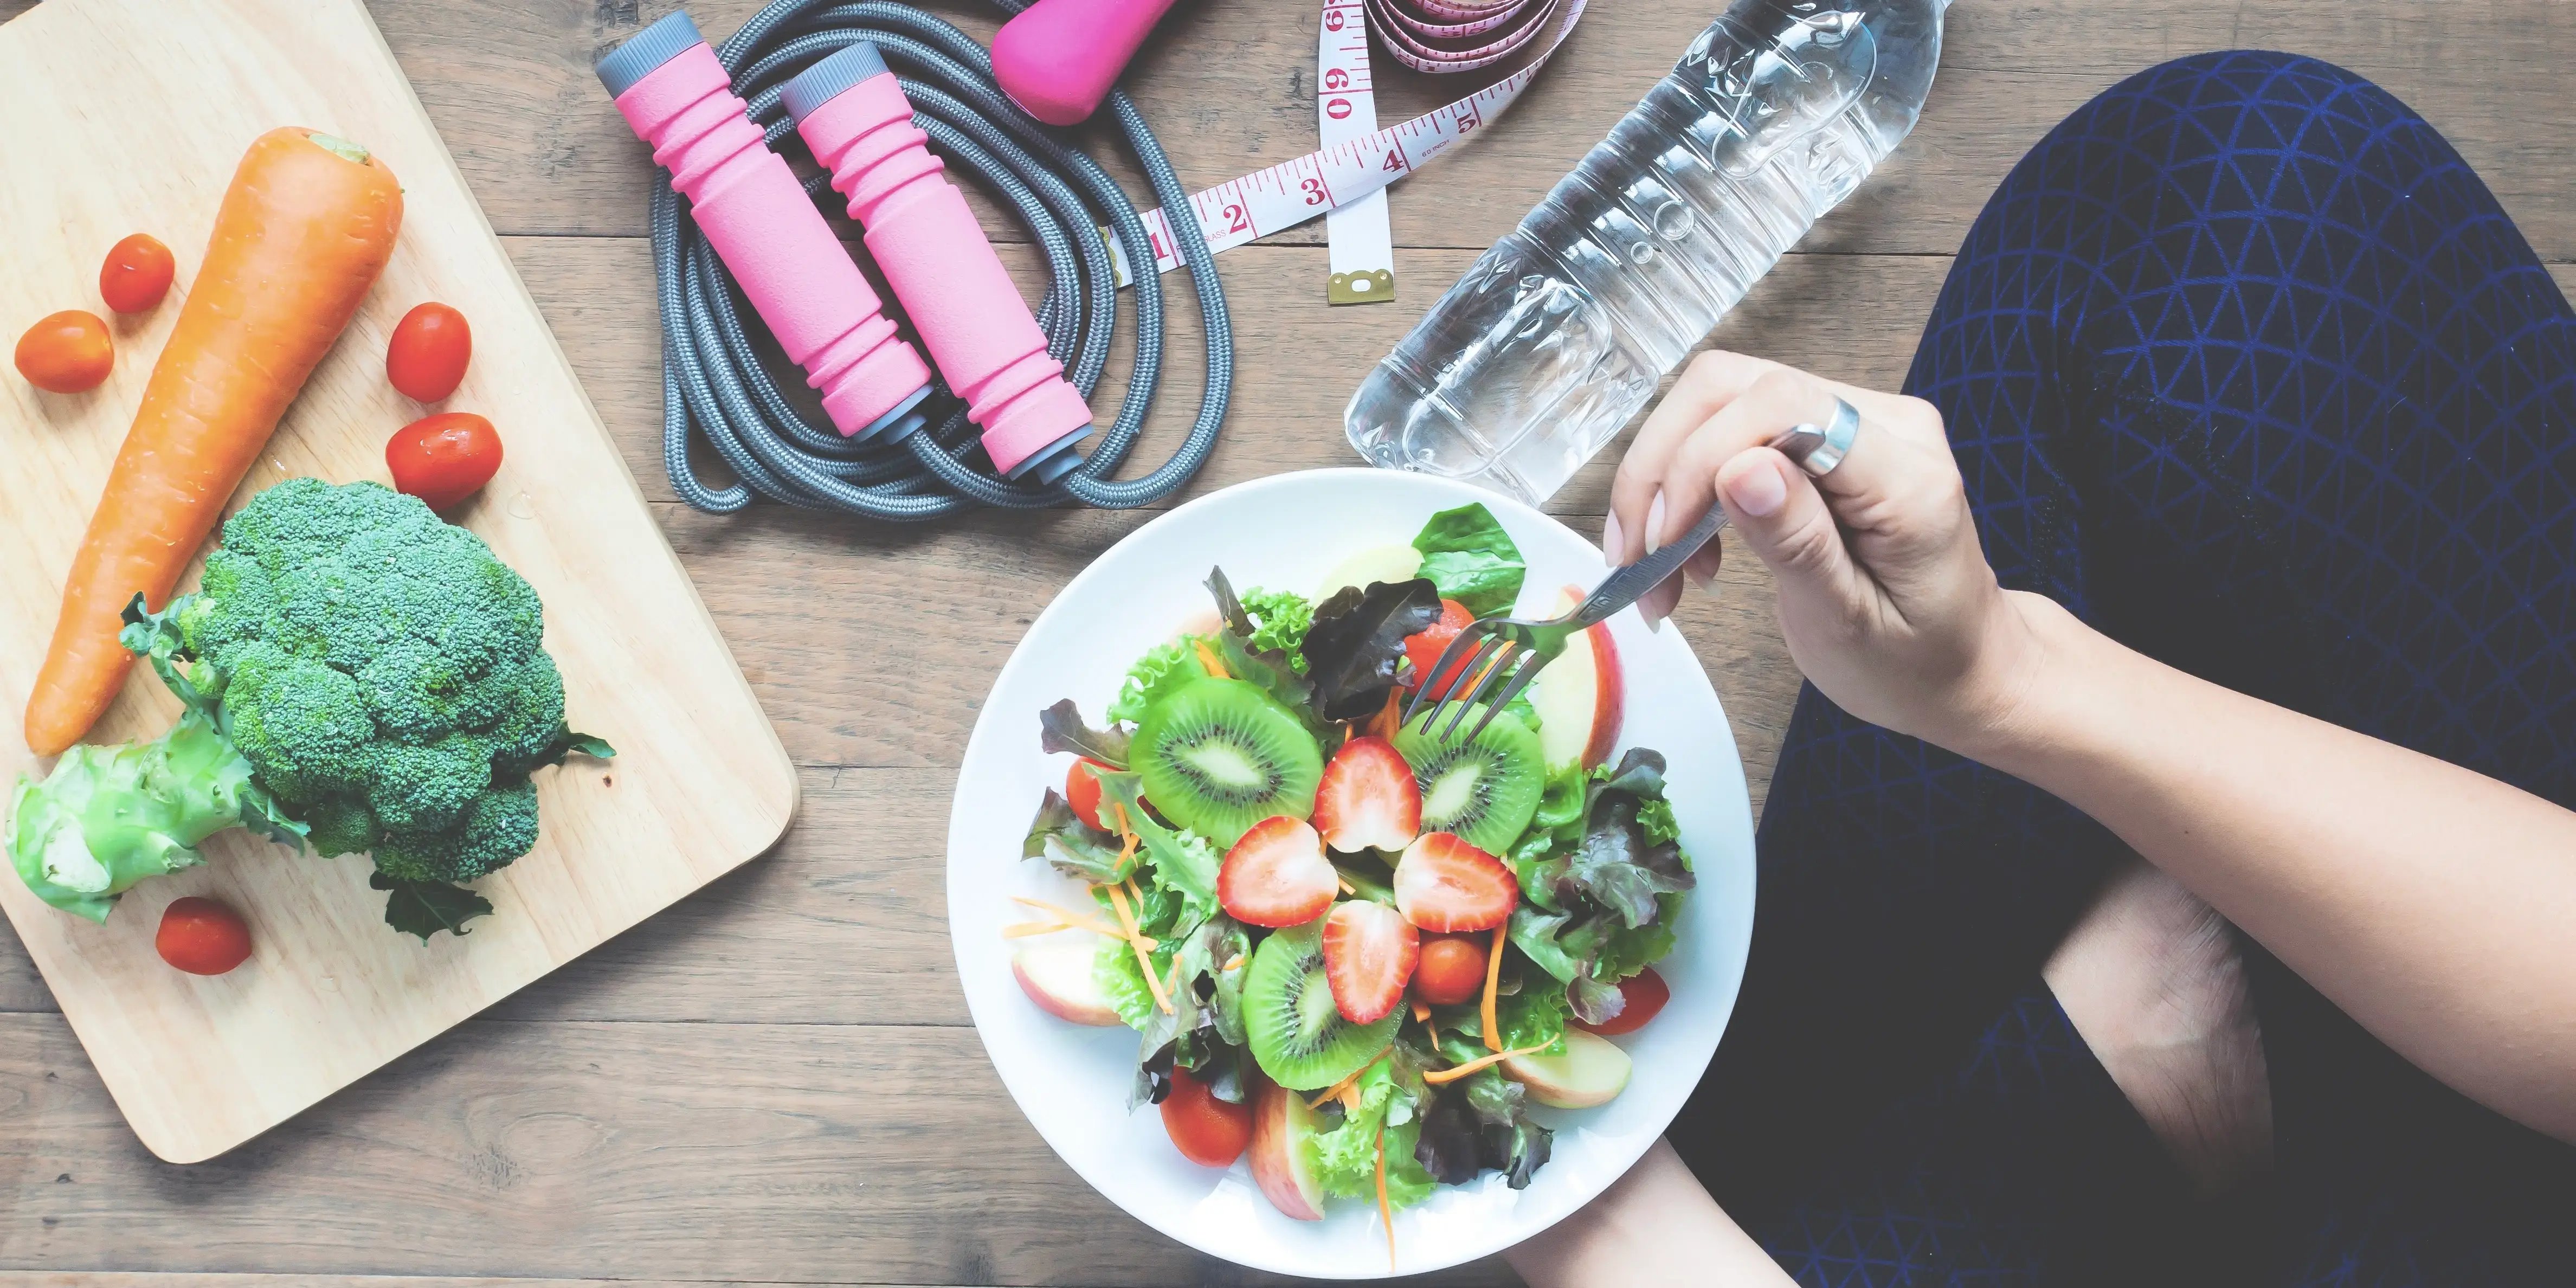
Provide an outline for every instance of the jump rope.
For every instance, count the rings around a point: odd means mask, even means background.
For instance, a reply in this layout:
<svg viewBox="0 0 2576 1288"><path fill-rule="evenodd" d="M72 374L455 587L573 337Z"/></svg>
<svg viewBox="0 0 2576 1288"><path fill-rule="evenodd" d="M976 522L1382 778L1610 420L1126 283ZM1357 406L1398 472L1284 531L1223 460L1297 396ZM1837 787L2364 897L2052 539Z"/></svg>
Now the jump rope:
<svg viewBox="0 0 2576 1288"><path fill-rule="evenodd" d="M1509 0L1477 7L1465 22L1427 25L1378 0L1395 56L1422 71L1460 71L1491 64L1547 32L1536 58L1500 83L1415 119L1190 195L1132 101L1109 84L1168 1L1125 6L1123 46L1073 108L1021 86L1015 103L980 43L937 17L885 0L776 0L719 45L707 45L685 14L674 13L609 53L597 70L620 110L672 178L651 192L650 227L664 340L665 463L676 494L698 510L732 514L760 496L802 508L919 522L977 508L1141 507L1180 489L1211 454L1230 402L1234 360L1231 321L1212 259L1217 251L1362 201L1444 150L1516 98L1580 16L1585 0ZM1186 267L1204 320L1207 376L1198 415L1174 455L1140 479L1116 481L1161 382L1166 326L1160 272ZM1043 248L1050 284L1032 315L943 169L959 169L1007 205ZM1029 117L1077 120L1094 100L1109 111L1162 207L1142 215L1098 163ZM1318 76L1319 126L1368 106L1362 0L1324 0L1323 48L1357 43L1357 70ZM839 191L939 371L904 341L815 206L827 190ZM1121 286L1136 286L1136 356L1118 414L1086 457L1077 448L1093 431L1088 401L1106 366ZM829 425L817 425L786 398L758 355L727 278L821 394ZM740 481L709 488L689 460L693 425ZM774 146L799 133L827 171L800 183ZM991 0L1008 16L1031 7L1026 0ZM1447 51L1420 45L1414 34L1451 41ZM1362 237L1362 262L1386 255ZM1337 220L1334 268L1347 257Z"/></svg>

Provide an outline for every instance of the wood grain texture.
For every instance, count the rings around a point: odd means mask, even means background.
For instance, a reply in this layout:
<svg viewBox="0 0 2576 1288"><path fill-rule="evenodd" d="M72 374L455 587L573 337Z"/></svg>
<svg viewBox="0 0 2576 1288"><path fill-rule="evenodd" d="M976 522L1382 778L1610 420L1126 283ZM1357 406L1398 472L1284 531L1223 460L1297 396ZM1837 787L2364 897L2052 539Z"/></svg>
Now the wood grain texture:
<svg viewBox="0 0 2576 1288"><path fill-rule="evenodd" d="M2251 46L2314 54L2373 77L2440 126L2492 185L2545 258L2576 259L2576 212L2563 199L2576 183L2576 161L2558 144L2576 123L2563 72L2576 56L2576 8L2541 0L2431 6L2399 0L2292 0L2256 7L2225 0L1964 0L1948 12L1943 65L1921 126L1877 177L1806 240L1807 249L1900 254L1948 254L2005 171L2050 126L2103 88L2151 64L2198 51ZM639 234L648 156L616 117L589 70L596 56L671 6L652 0L546 0L508 5L440 0L376 0L375 11L492 216L504 233ZM1600 3L1499 128L1391 191L1395 244L1480 249L1509 228L1664 73L1718 5ZM1193 191L1313 149L1312 5L1229 0L1180 6L1136 64L1130 91ZM1420 76L1378 58L1380 119L1392 123L1461 95L1461 78ZM760 7L758 0L705 0L689 7L707 33L725 35ZM980 37L992 30L997 9L950 0L927 6ZM1420 307L1449 279L1408 277L1399 265L1399 292ZM1088 133L1133 193L1145 190L1102 133ZM1319 242L1319 224L1281 238ZM1018 237L998 216L988 222L998 236Z"/></svg>
<svg viewBox="0 0 2576 1288"><path fill-rule="evenodd" d="M162 231L180 253L187 288L214 208L248 139L285 120L366 141L408 187L397 252L341 344L315 373L237 499L290 475L383 479L383 438L419 411L385 385L381 353L394 320L422 298L454 301L476 321L478 362L450 406L485 408L513 428L502 474L458 516L539 590L573 719L628 751L613 767L586 760L538 779L546 828L534 854L482 885L497 912L468 936L421 945L387 928L363 858L304 859L236 832L209 844L207 866L137 889L102 927L45 907L16 880L0 881L0 900L143 1142L162 1157L189 1162L229 1149L760 852L783 828L795 803L792 768L535 309L356 0L170 0L143 9L114 0L58 0L0 29L0 122L13 142L13 178L0 194L0 231L24 256L0 282L0 314L28 317L82 299L100 249L137 226ZM158 349L180 309L170 304L126 327L128 359L101 390L66 398L7 381L0 454L13 465L0 518L0 709L22 711L49 637L64 574ZM150 948L153 929L171 897L212 892L250 918L259 952L249 966L210 981L170 971ZM140 667L92 740L150 737L168 726L178 704ZM37 768L13 722L0 748L0 779Z"/></svg>
<svg viewBox="0 0 2576 1288"><path fill-rule="evenodd" d="M781 846L227 1159L191 1170L157 1164L132 1142L57 1016L0 1014L0 1276L64 1288L432 1288L587 1283L1225 1284L1263 1282L1188 1254L1110 1211L1047 1152L1009 1104L962 1019L940 897L946 806L968 727L1000 661L1056 588L1141 516L1040 514L907 531L773 512L717 521L677 506L661 473L658 351L641 218L648 165L588 71L597 53L672 7L671 0L372 0L372 12L503 241L799 766L804 803ZM1899 381L1951 251L1997 179L2056 119L2126 73L2195 50L2254 44L2317 53L2377 77L2457 139L2547 259L2576 260L2570 8L2544 0L2432 6L2397 0L2292 0L2259 9L2213 0L1961 0L1925 121L1894 160L1771 274L1720 331L1721 342L1886 388ZM1394 191L1400 304L1327 311L1318 229L1302 229L1221 257L1243 364L1224 444L1193 489L1348 459L1337 425L1352 380L1635 99L1715 7L1605 0L1528 97L1486 137ZM1138 68L1136 95L1188 181L1202 186L1312 146L1309 7L1275 0L1195 0ZM1718 600L1689 598L1679 617L1730 710L1758 806L1796 687L1760 573L1737 561ZM1168 452L1196 397L1195 318L1174 308L1174 381L1138 457ZM47 1012L54 1006L15 940L0 934L0 1011ZM1594 533L1615 448L1549 507ZM1449 97L1454 83L1388 73L1386 119ZM708 32L729 32L755 0L692 3ZM1512 1283L1493 1262L1445 1281ZM1004 248L1024 285L1035 280L1029 251ZM973 5L947 4L971 30L990 30ZM989 204L978 204L998 238L1020 238Z"/></svg>
<svg viewBox="0 0 2576 1288"><path fill-rule="evenodd" d="M1226 1268L1131 1225L1059 1161L1015 1110L970 1029L712 1023L636 1024L470 1022L230 1156L187 1169L159 1165L138 1151L57 1017L0 1016L0 1199L10 1203L0 1259L29 1270L94 1268L105 1255L117 1270L230 1269L289 1275L366 1271L469 1276L730 1278L905 1283L1267 1284L1296 1282ZM1461 1285L1509 1282L1491 1268L1464 1268L1429 1281Z"/></svg>

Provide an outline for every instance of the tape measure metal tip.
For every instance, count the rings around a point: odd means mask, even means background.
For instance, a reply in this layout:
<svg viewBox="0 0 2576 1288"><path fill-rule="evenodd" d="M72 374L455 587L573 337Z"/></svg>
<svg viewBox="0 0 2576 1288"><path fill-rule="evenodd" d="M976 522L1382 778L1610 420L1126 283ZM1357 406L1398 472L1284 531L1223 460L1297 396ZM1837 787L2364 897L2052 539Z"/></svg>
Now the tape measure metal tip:
<svg viewBox="0 0 2576 1288"><path fill-rule="evenodd" d="M1380 269L1353 273L1332 273L1328 285L1328 302L1333 305L1359 305L1394 302L1395 286L1391 270Z"/></svg>

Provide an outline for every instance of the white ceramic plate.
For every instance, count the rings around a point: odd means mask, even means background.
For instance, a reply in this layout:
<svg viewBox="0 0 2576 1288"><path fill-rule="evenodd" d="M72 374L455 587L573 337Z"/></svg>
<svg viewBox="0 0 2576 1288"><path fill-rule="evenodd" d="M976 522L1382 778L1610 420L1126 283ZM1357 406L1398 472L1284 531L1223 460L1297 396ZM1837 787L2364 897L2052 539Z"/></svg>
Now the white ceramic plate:
<svg viewBox="0 0 2576 1288"><path fill-rule="evenodd" d="M1256 1189L1243 1162L1224 1172L1190 1164L1173 1149L1153 1108L1125 1109L1138 1040L1130 1029L1076 1027L1040 1011L1014 982L1003 926L1026 918L1012 894L1064 900L1080 888L1020 853L1023 834L1046 789L1061 786L1071 757L1038 751L1038 712L1067 696L1098 722L1132 661L1211 605L1202 584L1214 564L1238 586L1312 590L1347 555L1370 546L1407 543L1432 513L1476 500L1488 506L1521 549L1530 569L1521 607L1536 610L1568 583L1588 588L1605 573L1599 550L1567 527L1523 504L1452 481L1393 471L1341 468L1276 476L1220 490L1142 526L1073 580L1039 616L998 677L968 745L950 822L947 890L953 945L973 1020L1006 1087L1046 1141L1084 1179L1134 1217L1190 1247L1252 1268L1320 1278L1355 1279L1432 1271L1503 1250L1572 1213L1618 1178L1664 1130L1701 1077L1734 1004L1748 948L1755 885L1748 794L1730 727L1701 665L1673 628L1650 634L1631 610L1612 623L1628 686L1620 747L1651 746L1668 757L1670 793L1698 878L1674 951L1660 966L1673 998L1659 1019L1620 1041L1636 1063L1629 1089L1611 1104L1587 1111L1538 1111L1556 1131L1552 1158L1520 1192L1492 1173L1397 1214L1394 1264L1373 1207L1339 1202L1321 1223L1281 1216Z"/></svg>

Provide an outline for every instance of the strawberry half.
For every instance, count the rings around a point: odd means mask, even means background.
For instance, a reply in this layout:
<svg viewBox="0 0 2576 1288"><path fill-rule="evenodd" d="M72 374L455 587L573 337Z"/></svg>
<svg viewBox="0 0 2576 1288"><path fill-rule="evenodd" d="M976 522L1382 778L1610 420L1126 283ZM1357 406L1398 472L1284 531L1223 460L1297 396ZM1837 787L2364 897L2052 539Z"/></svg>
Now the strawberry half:
<svg viewBox="0 0 2576 1288"><path fill-rule="evenodd" d="M1399 1005L1420 955L1417 929L1395 910L1371 901L1350 899L1333 907L1321 935L1322 954L1331 995L1342 1018L1354 1024L1370 1024L1384 1017Z"/></svg>
<svg viewBox="0 0 2576 1288"><path fill-rule="evenodd" d="M1246 924L1275 928L1303 925L1327 911L1338 889L1338 874L1325 854L1319 833L1304 820L1282 815L1265 819L1246 831L1224 857L1215 886L1223 911Z"/></svg>
<svg viewBox="0 0 2576 1288"><path fill-rule="evenodd" d="M1411 766L1386 738L1361 736L1344 744L1322 769L1312 820L1330 849L1349 853L1371 847L1397 852L1414 840L1420 829L1421 797Z"/></svg>
<svg viewBox="0 0 2576 1288"><path fill-rule="evenodd" d="M1392 882L1397 907L1412 926L1435 934L1493 929L1506 923L1517 903L1519 892L1513 873L1498 858L1451 833L1435 832L1417 839L1405 851L1395 869Z"/></svg>

